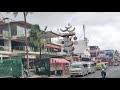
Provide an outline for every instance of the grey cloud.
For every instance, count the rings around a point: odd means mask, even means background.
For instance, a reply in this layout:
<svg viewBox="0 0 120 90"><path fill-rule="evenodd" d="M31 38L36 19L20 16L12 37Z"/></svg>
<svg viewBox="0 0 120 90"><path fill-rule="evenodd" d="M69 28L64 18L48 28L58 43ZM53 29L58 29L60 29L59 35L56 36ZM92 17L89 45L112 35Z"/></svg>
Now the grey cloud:
<svg viewBox="0 0 120 90"><path fill-rule="evenodd" d="M119 34L116 33L120 33L120 12L34 12L34 14L30 15L30 13L27 17L27 21L34 24L39 24L41 28L44 28L47 24L48 26L48 30L51 30L57 32L57 28L63 28L64 30L64 26L68 24L66 23L71 23L72 25L76 27L76 32L78 39L83 39L83 35L82 24L85 24L86 26L86 36L88 37L89 41L89 45L97 45L101 47L102 49L109 48L109 49L111 48L116 49L116 48L120 49L119 47L120 43L118 38L117 40L117 35L119 38ZM5 14L3 15L11 18L15 20L23 20L23 16L22 13L18 15L19 16L15 18L11 15L13 14Z"/></svg>
<svg viewBox="0 0 120 90"><path fill-rule="evenodd" d="M73 19L69 20L74 23L76 25L82 24L91 25L95 25L100 24L101 25L102 24L103 25L107 23L113 23L117 20L114 18L120 17L120 13L118 12L115 13L109 12L104 13L106 12L102 13L104 12L95 12L97 13L93 12L86 12L82 13L81 12L77 13L76 15L73 15L75 16L71 18Z"/></svg>

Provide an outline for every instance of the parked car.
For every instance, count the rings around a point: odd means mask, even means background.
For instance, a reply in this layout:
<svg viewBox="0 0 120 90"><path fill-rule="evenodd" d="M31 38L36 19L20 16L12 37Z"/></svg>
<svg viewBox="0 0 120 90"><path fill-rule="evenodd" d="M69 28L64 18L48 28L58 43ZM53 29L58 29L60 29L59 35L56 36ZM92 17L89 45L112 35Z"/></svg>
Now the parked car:
<svg viewBox="0 0 120 90"><path fill-rule="evenodd" d="M119 66L119 64L120 63L116 62L115 61L114 66Z"/></svg>
<svg viewBox="0 0 120 90"><path fill-rule="evenodd" d="M95 67L95 63L93 62L87 62L88 66L89 73L95 73L96 69Z"/></svg>
<svg viewBox="0 0 120 90"><path fill-rule="evenodd" d="M88 66L86 62L75 62L71 64L69 71L71 77L78 75L80 75L84 76L88 74L89 73Z"/></svg>

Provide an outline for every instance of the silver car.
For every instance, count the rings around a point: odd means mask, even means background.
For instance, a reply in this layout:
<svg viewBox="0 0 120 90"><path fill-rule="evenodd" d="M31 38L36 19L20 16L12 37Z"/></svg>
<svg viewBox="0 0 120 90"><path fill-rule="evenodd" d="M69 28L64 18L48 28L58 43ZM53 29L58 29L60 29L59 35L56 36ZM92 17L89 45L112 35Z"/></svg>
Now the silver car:
<svg viewBox="0 0 120 90"><path fill-rule="evenodd" d="M95 67L95 63L93 62L87 62L88 66L89 73L95 73L96 69Z"/></svg>
<svg viewBox="0 0 120 90"><path fill-rule="evenodd" d="M120 63L116 62L115 61L114 66L119 66L119 64Z"/></svg>

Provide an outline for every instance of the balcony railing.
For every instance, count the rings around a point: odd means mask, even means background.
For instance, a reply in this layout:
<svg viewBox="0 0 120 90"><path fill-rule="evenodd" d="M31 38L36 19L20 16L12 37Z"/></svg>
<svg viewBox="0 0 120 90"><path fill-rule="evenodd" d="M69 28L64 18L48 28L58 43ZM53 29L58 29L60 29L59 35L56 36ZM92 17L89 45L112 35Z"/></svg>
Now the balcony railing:
<svg viewBox="0 0 120 90"><path fill-rule="evenodd" d="M0 51L9 51L9 47L5 46L0 46Z"/></svg>
<svg viewBox="0 0 120 90"><path fill-rule="evenodd" d="M13 46L13 48L11 49L15 50L26 51L26 46ZM28 47L28 51L34 51L33 48Z"/></svg>
<svg viewBox="0 0 120 90"><path fill-rule="evenodd" d="M42 49L41 52L42 54L53 55L63 55L59 52L49 52L44 49ZM26 51L26 47L24 46L15 46L11 49L21 51ZM30 51L35 52L33 48L29 47L28 46L28 51ZM36 51L39 52L39 51L40 50Z"/></svg>

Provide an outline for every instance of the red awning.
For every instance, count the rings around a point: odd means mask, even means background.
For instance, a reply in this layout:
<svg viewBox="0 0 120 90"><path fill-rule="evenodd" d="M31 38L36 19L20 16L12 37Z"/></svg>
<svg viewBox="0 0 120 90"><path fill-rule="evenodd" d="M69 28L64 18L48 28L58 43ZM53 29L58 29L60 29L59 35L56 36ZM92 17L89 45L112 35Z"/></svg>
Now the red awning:
<svg viewBox="0 0 120 90"><path fill-rule="evenodd" d="M53 48L60 49L61 47L62 46L52 45L54 44L49 44L45 43L45 46Z"/></svg>
<svg viewBox="0 0 120 90"><path fill-rule="evenodd" d="M55 64L60 63L60 64L64 63L68 63L70 62L63 58L51 58L50 60L50 64Z"/></svg>

